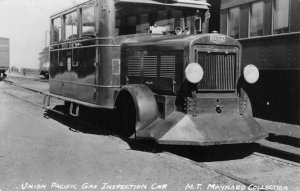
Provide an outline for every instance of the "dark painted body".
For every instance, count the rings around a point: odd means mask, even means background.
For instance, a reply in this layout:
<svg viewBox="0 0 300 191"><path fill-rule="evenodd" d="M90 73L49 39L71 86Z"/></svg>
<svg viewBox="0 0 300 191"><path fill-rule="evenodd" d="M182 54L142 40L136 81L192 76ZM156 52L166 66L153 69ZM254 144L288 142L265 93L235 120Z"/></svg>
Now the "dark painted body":
<svg viewBox="0 0 300 191"><path fill-rule="evenodd" d="M127 85L139 83L149 87L155 93L158 115L152 115L151 120L155 119L155 121L145 126L136 126L137 132L133 137L140 138L151 138L162 144L190 144L197 145L230 144L250 142L267 136L265 130L259 126L252 116L251 104L243 90L245 83L240 76L241 65L240 50L240 44L231 38L215 34L203 34L205 35L187 36L153 37L153 39L139 41L134 39L123 44L122 49L122 68L122 83L127 83ZM187 81L182 72L189 63L196 62L200 62L194 50L199 50L207 52L212 55L217 54L217 56L235 54L235 66L233 76L234 86L225 88L219 89L217 85L222 86L227 79L215 79L214 75L218 75L215 71L204 70L215 74L205 77L209 79L201 83L211 83L210 86L203 84L194 85ZM162 61L162 55L174 56L176 64L174 74L175 78L166 78L160 76ZM144 67L140 70L138 76L133 69L128 69L137 62ZM149 64L149 56L158 67L153 67L155 72L144 66L145 62ZM225 37L225 41L221 44L217 44L211 41L216 36L220 36ZM210 57L213 62L217 62L221 65L226 63ZM227 69L216 67L217 71L223 70L219 74L220 76ZM130 59L133 54L135 57L135 62ZM176 82L174 88L172 83L173 79ZM212 80L216 83L208 82ZM153 77L147 77L151 74Z"/></svg>
<svg viewBox="0 0 300 191"><path fill-rule="evenodd" d="M258 117L270 120L296 124L300 124L300 54L300 33L293 34L285 34L277 36L270 36L261 38L240 40L240 41L243 46L242 64L246 65L250 63L255 63L258 67L260 71L260 78L258 82L251 86L247 86L246 89L252 102L254 115Z"/></svg>
<svg viewBox="0 0 300 191"><path fill-rule="evenodd" d="M45 47L47 48L44 48L42 52L39 53L39 61L40 63L39 62L40 75L47 79L49 79L49 74L50 58L50 52L49 47Z"/></svg>
<svg viewBox="0 0 300 191"><path fill-rule="evenodd" d="M220 31L224 34L229 34L229 26L230 20L229 15L230 9L240 9L239 22L238 30L239 35L237 40L242 44L242 67L252 63L257 66L260 72L260 76L258 82L252 85L245 84L245 88L251 100L253 107L253 116L265 119L275 121L294 124L300 124L300 48L300 28L299 15L300 3L298 0L280 1L284 6L277 6L275 0L267 0L263 1L253 0L242 0L238 1L230 0L221 0L221 10L220 14L221 26ZM260 3L261 7L257 11L256 16L261 15L262 23L258 26L251 28L251 12L253 3ZM276 14L280 19L281 29L275 27L275 20ZM251 35L250 31L256 27L260 28L260 34Z"/></svg>
<svg viewBox="0 0 300 191"><path fill-rule="evenodd" d="M61 43L53 43L51 51L50 84L50 93L58 95L69 102L73 102L79 105L92 106L96 108L115 108L117 112L131 119L124 119L124 128L129 128L128 121L133 122L133 131L129 135L133 138L149 138L163 144L177 144L204 145L246 143L268 136L266 131L256 123L252 116L251 105L244 90L243 81L241 77L241 46L237 41L224 35L214 34L182 35L172 35L138 34L118 36L114 36L115 14L115 1L109 0L98 0L95 5L95 15L99 17L96 23L96 36L78 38L74 40L67 40ZM197 61L204 69L204 78L199 84L193 84L187 81L184 71L188 64Z"/></svg>

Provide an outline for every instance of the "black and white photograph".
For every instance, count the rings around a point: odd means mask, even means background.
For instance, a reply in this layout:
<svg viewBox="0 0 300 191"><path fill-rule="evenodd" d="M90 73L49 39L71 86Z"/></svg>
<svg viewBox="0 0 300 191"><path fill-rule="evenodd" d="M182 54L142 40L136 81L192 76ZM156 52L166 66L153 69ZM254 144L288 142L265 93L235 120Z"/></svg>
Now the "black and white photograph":
<svg viewBox="0 0 300 191"><path fill-rule="evenodd" d="M300 0L0 0L0 191L197 191L300 191Z"/></svg>

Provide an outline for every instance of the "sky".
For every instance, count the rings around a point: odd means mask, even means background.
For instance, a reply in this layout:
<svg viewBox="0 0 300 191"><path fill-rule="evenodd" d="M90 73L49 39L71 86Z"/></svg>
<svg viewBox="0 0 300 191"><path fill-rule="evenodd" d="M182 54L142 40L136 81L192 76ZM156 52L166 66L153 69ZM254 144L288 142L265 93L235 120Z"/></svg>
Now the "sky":
<svg viewBox="0 0 300 191"><path fill-rule="evenodd" d="M87 1L88 0L0 0L0 37L5 37L10 39L10 66L15 66L19 68L38 68L39 66L38 54L42 51L45 46L45 38L48 46L49 44L50 16L59 11L77 4Z"/></svg>

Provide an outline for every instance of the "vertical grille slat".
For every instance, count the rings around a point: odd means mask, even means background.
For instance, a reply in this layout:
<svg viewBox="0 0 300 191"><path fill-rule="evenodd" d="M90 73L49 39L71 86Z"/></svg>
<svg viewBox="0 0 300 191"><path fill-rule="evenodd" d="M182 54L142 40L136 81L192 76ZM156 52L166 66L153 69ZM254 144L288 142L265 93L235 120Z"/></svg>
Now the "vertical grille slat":
<svg viewBox="0 0 300 191"><path fill-rule="evenodd" d="M230 53L226 54L222 52L212 52L212 53L201 51L196 51L198 58L196 59L203 67L204 72L204 76L202 80L198 85L198 89L200 90L207 91L230 91L235 90L235 82L236 58L236 54L234 53Z"/></svg>
<svg viewBox="0 0 300 191"><path fill-rule="evenodd" d="M224 89L228 89L227 86L227 82L228 84L227 79L227 78L229 74L229 70L228 69L228 74L227 75L223 75L227 72L225 66L225 62L223 62L221 66L222 70L221 71L222 79L225 79L221 82L220 86L222 86L219 88L223 87Z"/></svg>
<svg viewBox="0 0 300 191"><path fill-rule="evenodd" d="M228 84L228 88L232 89L232 87L233 89L232 82L234 78L232 77L234 77L234 73L232 73L232 67L233 69L232 65L232 61L233 61L232 55L230 55L229 62L229 69Z"/></svg>
<svg viewBox="0 0 300 191"><path fill-rule="evenodd" d="M130 76L134 76L139 77L140 75L140 56L129 56L127 60L128 66L128 70L127 75Z"/></svg>
<svg viewBox="0 0 300 191"><path fill-rule="evenodd" d="M144 66L143 71L143 76L146 77L156 77L157 75L157 56L144 56L143 61Z"/></svg>
<svg viewBox="0 0 300 191"><path fill-rule="evenodd" d="M175 56L161 56L160 65L160 77L167 78L174 78L175 76Z"/></svg>

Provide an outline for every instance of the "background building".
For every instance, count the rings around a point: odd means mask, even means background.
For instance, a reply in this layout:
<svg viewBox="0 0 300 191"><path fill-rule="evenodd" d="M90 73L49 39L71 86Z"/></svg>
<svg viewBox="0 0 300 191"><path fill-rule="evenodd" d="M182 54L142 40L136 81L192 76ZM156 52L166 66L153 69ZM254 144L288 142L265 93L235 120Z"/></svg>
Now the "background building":
<svg viewBox="0 0 300 191"><path fill-rule="evenodd" d="M300 4L300 0L242 0L238 1L234 0L221 0L221 33L226 34L239 40L243 47L242 56L242 65L252 64L256 65L260 71L260 80L253 86L248 86L247 89L253 104L254 116L272 120L299 124L300 82L299 76L300 64L300 22L299 18Z"/></svg>

